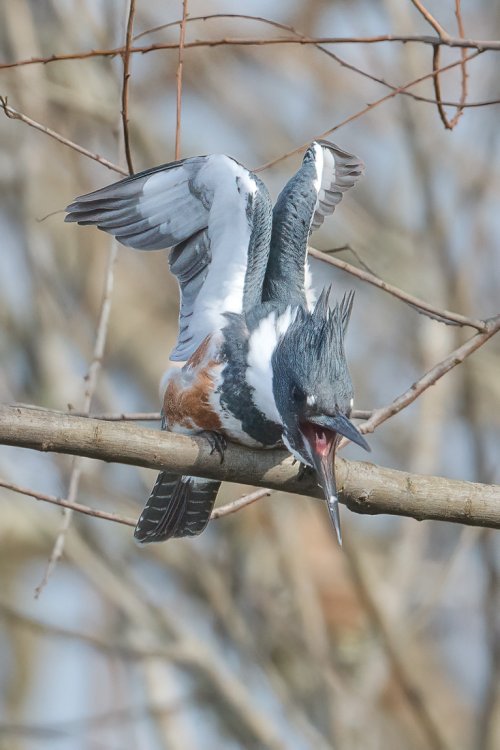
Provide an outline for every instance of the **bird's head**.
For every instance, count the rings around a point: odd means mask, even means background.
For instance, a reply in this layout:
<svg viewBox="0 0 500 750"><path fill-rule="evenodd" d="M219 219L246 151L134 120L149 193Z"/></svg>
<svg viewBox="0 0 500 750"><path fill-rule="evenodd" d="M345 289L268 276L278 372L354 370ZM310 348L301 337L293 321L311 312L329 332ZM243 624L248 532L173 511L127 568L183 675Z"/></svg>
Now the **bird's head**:
<svg viewBox="0 0 500 750"><path fill-rule="evenodd" d="M334 467L335 449L343 436L367 450L371 450L365 439L349 419L353 403L353 389L344 351L344 336L352 309L353 293L344 296L341 302L330 308L328 304L329 289L323 291L313 311L299 308L294 320L280 339L272 358L274 399L283 424L283 440L294 456L304 463L314 468L324 492L329 512L340 544L341 535Z"/></svg>

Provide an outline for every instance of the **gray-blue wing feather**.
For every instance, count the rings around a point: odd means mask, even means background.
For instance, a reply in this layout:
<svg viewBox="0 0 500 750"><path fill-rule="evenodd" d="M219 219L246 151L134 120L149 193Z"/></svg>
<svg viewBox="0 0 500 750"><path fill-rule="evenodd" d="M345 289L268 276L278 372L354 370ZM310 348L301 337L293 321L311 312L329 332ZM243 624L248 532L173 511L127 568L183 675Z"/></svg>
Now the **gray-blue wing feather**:
<svg viewBox="0 0 500 750"><path fill-rule="evenodd" d="M312 231L318 228L327 216L333 212L347 190L352 187L363 172L364 166L361 160L326 141L313 142L306 153L300 169L289 181L277 199L273 212L273 225L269 257L263 292L263 301L272 300L295 305L304 305L308 303L306 277L308 239Z"/></svg>
<svg viewBox="0 0 500 750"><path fill-rule="evenodd" d="M181 297L178 341L170 357L175 360L186 360L207 336L221 329L225 323L224 314L228 312L242 313L260 301L269 250L272 219L272 204L267 190L259 178L225 155L212 155L204 157L196 157L151 169L79 198L69 206L66 221L87 225L92 224L116 237L121 243L137 249L150 250L173 248L170 267L179 282Z"/></svg>

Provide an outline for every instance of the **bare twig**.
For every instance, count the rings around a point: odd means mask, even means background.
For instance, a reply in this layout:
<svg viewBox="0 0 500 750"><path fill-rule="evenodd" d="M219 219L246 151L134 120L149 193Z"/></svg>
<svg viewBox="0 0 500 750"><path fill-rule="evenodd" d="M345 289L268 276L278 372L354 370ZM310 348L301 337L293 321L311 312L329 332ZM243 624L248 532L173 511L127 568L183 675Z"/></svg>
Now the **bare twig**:
<svg viewBox="0 0 500 750"><path fill-rule="evenodd" d="M464 39L451 37L443 38L425 35L377 35L368 37L302 37L298 39L296 36L286 37L267 38L251 37L247 38L227 37L205 40L195 40L184 43L184 49L225 46L258 46L292 44L298 44L303 46L323 44L344 44L413 43L425 44L433 47L439 45L455 48L474 49L479 52L490 51L500 51L500 40L484 40ZM80 52L33 57L16 61L0 63L0 70L39 64L44 65L60 61L80 60L98 57L116 57L122 55L125 47L117 47L106 49L94 49ZM174 41L148 45L131 47L130 54L145 54L159 50L178 49L179 42Z"/></svg>
<svg viewBox="0 0 500 750"><path fill-rule="evenodd" d="M449 124L451 130L455 127L464 111L467 97L467 86L468 76L466 62L466 51L462 48L460 51L462 63L461 68L461 86L460 103L454 116ZM464 38L465 34L461 10L461 0L455 0L455 12L460 38Z"/></svg>
<svg viewBox="0 0 500 750"><path fill-rule="evenodd" d="M113 413L107 413L86 415L82 412L72 410L70 413L76 416L90 416L96 419L101 419L107 421L161 421L162 417L161 412L155 412Z"/></svg>
<svg viewBox="0 0 500 750"><path fill-rule="evenodd" d="M308 141L278 157L253 170L259 172L271 167L284 160L304 150L309 144L311 140L317 140L327 137L347 124L363 116L368 112L412 87L422 82L439 74L471 60L482 54L483 50L478 50L462 60L450 64L432 72L419 77L408 83L393 90L388 94L381 98L369 104L362 109L346 118L334 126L308 140Z"/></svg>
<svg viewBox="0 0 500 750"><path fill-rule="evenodd" d="M0 486L11 491L31 497L41 501L45 502L86 515L104 520L111 521L128 526L135 527L137 521L132 518L109 512L98 510L77 502L71 501L67 499L33 490L7 481L0 478ZM221 518L236 512L246 507L263 498L272 494L271 490L266 488L254 491L224 505L218 507L213 510L211 516L211 520Z"/></svg>
<svg viewBox="0 0 500 750"><path fill-rule="evenodd" d="M194 21L227 18L234 18L261 22L294 34L298 38L306 40L307 36L292 26L259 16L243 14L221 14L205 16L190 17L187 21ZM336 61L339 65L381 85L382 85L395 91L398 87L373 74L358 67L342 58L321 44L315 44L316 49ZM443 101L442 104L459 108L480 107L500 103L500 100L489 100L481 102L466 103L465 97L461 96L460 102L448 101ZM401 91L400 94L418 101L437 105L436 99L416 94L410 91ZM173 26L178 25L181 21L175 21L143 32L134 38L138 39L149 33ZM464 38L463 30L460 25L461 19L458 27L462 30L459 37ZM464 82L464 75L461 80ZM461 51L465 54L465 49Z"/></svg>
<svg viewBox="0 0 500 750"><path fill-rule="evenodd" d="M261 16L246 14L224 13L186 17L186 22L217 20L222 18L244 20L257 21L288 32L293 34L301 44L313 44L316 48L336 61L342 66L391 89L396 91L396 86L346 61L313 39L295 29L293 26L275 21ZM462 67L462 94L459 102L441 101L441 104L448 106L456 106L461 112L466 107L481 107L499 103L499 99L479 102L466 103L466 75L465 63ZM135 36L133 40L137 40L147 35L168 28L184 24L182 19L149 29ZM418 95L408 91L400 91L402 95L408 96L416 100L433 104L438 104L438 100ZM458 10L457 17L460 39L464 39L463 25L459 8L459 0L456 0ZM436 39L433 46L448 43L445 39ZM45 62L53 61L52 57Z"/></svg>
<svg viewBox="0 0 500 750"><path fill-rule="evenodd" d="M80 513L101 519L110 521L134 527L137 523L134 519L121 516L117 514L109 512L97 510L85 505L49 494L43 493L9 482L0 478L0 486L11 491L31 497L41 501Z"/></svg>
<svg viewBox="0 0 500 750"><path fill-rule="evenodd" d="M449 34L445 30L432 15L424 5L418 0L411 0L412 3L431 26L437 33L442 41L449 39Z"/></svg>
<svg viewBox="0 0 500 750"><path fill-rule="evenodd" d="M180 157L181 147L181 121L182 99L183 68L187 11L188 0L183 0L183 10L179 33L178 63L176 75L176 121L175 144L175 158L177 161Z"/></svg>
<svg viewBox="0 0 500 750"><path fill-rule="evenodd" d="M191 22L223 19L232 19L256 21L288 32L304 40L309 39L306 35L297 30L293 26L260 16L247 14L225 13L217 13L203 16L190 16L186 21ZM320 44L314 44L317 49L333 59L343 67L371 80L394 90L396 86L348 62ZM498 99L481 102L466 103L466 90L464 94L466 83L466 75L463 67L462 84L462 94L459 102L441 101L445 106L455 106L462 110L466 107L480 107L500 103ZM148 29L134 36L135 41L147 35L172 27L180 25L183 20L178 20ZM422 96L409 91L404 91L400 93L417 101L429 103L437 105L436 99ZM456 5L458 12L456 11L460 37L462 40L465 36L459 6L460 0L456 0Z"/></svg>
<svg viewBox="0 0 500 750"><path fill-rule="evenodd" d="M130 0L127 24L125 49L122 55L123 65L122 102L121 115L122 119L123 137L126 160L130 174L134 173L131 153L128 120L129 94L130 66L130 51L131 47L135 12L135 0Z"/></svg>
<svg viewBox="0 0 500 750"><path fill-rule="evenodd" d="M118 244L114 237L111 241L106 272L105 283L92 361L85 379L87 384L84 400L84 412L89 413L93 397L97 384L98 375L101 368L109 322L114 281L114 266L116 261ZM64 551L65 540L71 521L72 511L68 506L64 511L64 517L49 560L43 579L36 589L34 594L38 597L47 583L53 571ZM72 503L76 502L81 472L81 460L75 456L71 472L68 495L68 501Z"/></svg>
<svg viewBox="0 0 500 750"><path fill-rule="evenodd" d="M485 322L485 331L476 334L428 371L424 376L419 379L407 390L387 406L374 410L370 418L359 427L360 431L366 433L371 432L379 425L405 408L416 400L425 390L433 385L448 372L462 362L500 330L500 315Z"/></svg>
<svg viewBox="0 0 500 750"><path fill-rule="evenodd" d="M460 49L461 61L461 91L460 100L454 117L450 120L445 112L441 94L440 78L437 73L433 80L434 89L437 107L440 117L446 129L452 130L458 122L464 111L467 94L467 81L466 50ZM456 13L460 36L464 36L463 22L462 21L460 0L455 0ZM433 50L433 70L438 71L440 67L440 55L441 47L436 45Z"/></svg>
<svg viewBox="0 0 500 750"><path fill-rule="evenodd" d="M128 172L115 164L95 153L93 153L63 136L57 132L41 124L29 117L17 111L8 104L6 97L0 96L0 105L4 111L5 115L11 119L19 120L54 139L81 154L96 161L109 169L126 176Z"/></svg>
<svg viewBox="0 0 500 750"><path fill-rule="evenodd" d="M97 413L89 414L85 412L76 410L70 408L66 413L69 415L81 417L88 417L105 421L117 422L124 421L143 421L148 422L159 421L163 418L160 412L123 412ZM372 410L364 410L354 409L351 413L351 418L363 420L368 418L372 415ZM37 405L19 402L15 402L17 406L53 413L53 410Z"/></svg>
<svg viewBox="0 0 500 750"><path fill-rule="evenodd" d="M464 49L460 49L461 65L461 76L462 82L460 94L460 102L453 118L449 120L443 105L444 103L441 98L441 86L438 74L434 79L434 90L436 97L437 108L443 124L448 130L452 130L460 119L464 112L464 108L467 97L467 76L466 53ZM461 0L455 0L455 14L457 18L458 31L460 38L464 39L464 27L462 19ZM435 46L432 58L433 68L439 69L439 54L441 47Z"/></svg>
<svg viewBox="0 0 500 750"><path fill-rule="evenodd" d="M481 332L487 331L487 324L483 321L473 319L463 315L446 310L442 310L412 295L368 272L344 261L310 247L307 252L313 257L336 267L366 282L383 290L421 312L433 318L445 323L462 326L470 326Z"/></svg>
<svg viewBox="0 0 500 750"><path fill-rule="evenodd" d="M218 456L211 455L207 439L183 436L120 423L113 423L38 410L0 405L0 443L46 451L74 454L104 460L169 470L177 474L190 474L322 498L322 493L313 476L300 476L298 468L284 450L251 450L229 443L222 466ZM336 469L341 501L355 512L372 514L381 513L409 516L419 519L436 519L496 528L500 527L500 487L404 473L366 463L350 462L337 458Z"/></svg>
<svg viewBox="0 0 500 750"><path fill-rule="evenodd" d="M246 507L263 498L272 494L271 490L264 488L247 494L240 498L226 504L218 507L213 510L211 516L211 520L223 517L236 512Z"/></svg>

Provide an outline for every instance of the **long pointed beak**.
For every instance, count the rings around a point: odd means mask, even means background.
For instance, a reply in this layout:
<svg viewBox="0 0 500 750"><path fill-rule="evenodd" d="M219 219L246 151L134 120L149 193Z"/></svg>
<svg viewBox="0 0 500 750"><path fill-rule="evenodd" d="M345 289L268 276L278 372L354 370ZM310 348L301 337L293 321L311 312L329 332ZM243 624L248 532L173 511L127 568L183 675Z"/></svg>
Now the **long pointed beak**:
<svg viewBox="0 0 500 750"><path fill-rule="evenodd" d="M313 450L312 455L313 464L318 478L324 493L327 506L331 521L335 529L339 545L342 546L342 537L338 499L334 468L335 447L338 441L335 436L331 443L329 450L322 454Z"/></svg>
<svg viewBox="0 0 500 750"><path fill-rule="evenodd" d="M334 463L335 449L338 442L338 437L336 433L322 428L322 426L308 422L301 425L301 431L309 449L314 469L324 493L327 506L331 521L335 529L339 545L342 546L342 537L336 484L334 470Z"/></svg>
<svg viewBox="0 0 500 750"><path fill-rule="evenodd" d="M339 441L339 437L343 436L356 443L366 450L370 451L369 445L361 434L345 415L338 414L334 416L315 416L300 425L302 434L308 445L313 465L323 490L330 518L335 529L339 545L342 546L342 538L337 490L334 469L334 463L335 451Z"/></svg>

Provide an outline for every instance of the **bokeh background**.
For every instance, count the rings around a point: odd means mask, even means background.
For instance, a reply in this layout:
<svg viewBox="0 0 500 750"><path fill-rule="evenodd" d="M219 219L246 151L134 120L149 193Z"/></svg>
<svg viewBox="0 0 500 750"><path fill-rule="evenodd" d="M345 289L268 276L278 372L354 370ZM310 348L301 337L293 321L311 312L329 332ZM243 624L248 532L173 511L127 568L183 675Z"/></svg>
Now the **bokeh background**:
<svg viewBox="0 0 500 750"><path fill-rule="evenodd" d="M239 513L212 523L201 538L139 549L128 528L86 517L73 518L63 557L38 599L33 598L62 522L60 510L0 488L0 747L4 750L81 750L287 748L492 750L500 745L499 547L493 532L444 524L342 513L347 551L339 551L322 504L278 493ZM454 131L445 131L435 106L398 95L335 132L331 139L366 160L366 176L313 241L320 250L352 245L340 256L437 305L478 318L499 312L499 106L468 107ZM116 180L114 173L0 111L0 398L58 409L83 409L111 242L100 232L64 224L62 209L75 196ZM189 47L184 54L181 155L226 152L250 167L260 166L333 126L389 92L310 45ZM394 468L486 482L500 482L500 345L495 338L371 437L374 461ZM176 335L177 292L163 253L142 254L120 247L114 269L114 290L104 357L92 405L93 413L158 410L158 382ZM429 320L395 299L325 266L314 264L316 283L357 290L348 343L358 409L385 405L472 333ZM93 58L0 69L0 92L13 108L125 167L120 115L123 68L121 58ZM122 46L129 3L121 0L8 0L0 5L1 61ZM189 0L189 16L236 13L265 16L312 35L434 34L410 2L387 0L242 2ZM177 49L132 55L129 106L131 148L136 171L173 159L175 146ZM137 515L156 476L152 471L83 460L78 501L127 515ZM431 71L432 49L421 44L351 44L326 47L347 61L397 86ZM72 458L0 446L1 477L45 493L67 496ZM186 40L278 36L288 33L256 20L220 17L187 23ZM468 65L468 102L500 99L497 52L486 52ZM462 2L465 36L479 39L500 37L500 6L484 0ZM137 0L134 34L180 19L183 3ZM261 173L274 197L301 161L296 155ZM452 35L457 34L454 2L428 4ZM443 98L455 102L460 96L460 69L442 75ZM177 25L142 36L139 45L178 40ZM227 485L221 501L241 496L247 488ZM442 64L458 60L458 50L442 50ZM433 99L428 80L411 91ZM350 448L347 457L364 458Z"/></svg>

